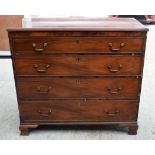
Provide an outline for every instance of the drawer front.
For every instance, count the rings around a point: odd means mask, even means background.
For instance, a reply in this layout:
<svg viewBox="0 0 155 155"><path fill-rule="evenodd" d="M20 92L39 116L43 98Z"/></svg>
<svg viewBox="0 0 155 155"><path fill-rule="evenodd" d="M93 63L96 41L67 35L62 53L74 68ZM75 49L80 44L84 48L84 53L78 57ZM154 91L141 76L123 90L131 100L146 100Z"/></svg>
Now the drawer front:
<svg viewBox="0 0 155 155"><path fill-rule="evenodd" d="M56 38L44 39L45 38L37 39L14 39L13 42L13 50L17 55L17 53L24 54L46 53L50 53L54 52L59 53L78 53L83 52L87 53L98 52L110 52L114 53L121 52L143 52L144 50L144 39L142 38L117 38L111 37L107 38L99 37L54 37Z"/></svg>
<svg viewBox="0 0 155 155"><path fill-rule="evenodd" d="M29 78L19 78L17 79L17 83L18 93L20 98L39 98L43 99L54 98L96 98L117 99L136 99L139 93L139 90L140 80L135 78L80 78L37 78L33 79Z"/></svg>
<svg viewBox="0 0 155 155"><path fill-rule="evenodd" d="M137 108L138 106L137 101L119 101L121 100L116 101L108 100L110 101L102 100L58 100L52 101L22 101L19 105L20 114L22 122L41 121L45 122L64 121L95 121L120 122L126 121L128 122L132 121L136 121L137 117Z"/></svg>
<svg viewBox="0 0 155 155"><path fill-rule="evenodd" d="M135 75L139 75L141 72L141 65L142 57L140 56L115 56L95 55L55 55L51 56L47 56L29 57L19 58L15 59L15 65L16 75L23 76L31 75L45 76L49 75L50 76L66 76L87 75L130 75L128 76Z"/></svg>

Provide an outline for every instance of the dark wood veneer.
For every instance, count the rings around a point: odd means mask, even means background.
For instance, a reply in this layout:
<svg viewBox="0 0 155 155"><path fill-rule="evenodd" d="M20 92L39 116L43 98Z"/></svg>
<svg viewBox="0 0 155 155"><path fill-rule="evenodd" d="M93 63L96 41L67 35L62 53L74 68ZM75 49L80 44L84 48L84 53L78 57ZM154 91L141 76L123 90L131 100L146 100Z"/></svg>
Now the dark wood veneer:
<svg viewBox="0 0 155 155"><path fill-rule="evenodd" d="M93 52L91 53L98 52L142 52L144 51L143 46L143 38L133 38L124 37L120 38L116 37L109 37L105 38L101 37L55 37L53 38L45 39L47 38L34 39L14 39L13 44L14 48L13 48L17 53L21 54L25 51L30 54L36 52L44 53L48 52L52 53L56 52L57 53L82 53ZM43 51L37 51L37 49L43 49ZM45 48L44 45L46 42L47 46ZM33 44L37 45L35 46L37 47L33 47ZM121 44L125 45L121 47ZM110 45L111 42L111 47Z"/></svg>
<svg viewBox="0 0 155 155"><path fill-rule="evenodd" d="M146 42L147 29L134 19L78 19L67 19L51 19L51 27L42 27L14 29L8 29L8 33L10 42L16 86L19 110L20 114L20 125L21 135L28 135L29 129L38 127L40 125L118 125L128 128L128 134L137 134L138 125L137 122L139 103L140 98L142 77ZM72 25L67 22L72 20Z"/></svg>
<svg viewBox="0 0 155 155"><path fill-rule="evenodd" d="M81 75L86 76L105 75L109 76L120 75L129 76L133 75L133 76L142 74L141 73L141 62L143 61L143 57L141 56L129 56L123 55L125 56L119 55L99 55L101 54L95 55L79 55L75 54L63 55L44 55L40 54L42 55L34 55L33 58L29 56L23 56L23 58L20 57L16 57L14 62L15 66L16 76L27 76L25 75L34 76L71 76L69 75L75 76L79 76ZM44 72L39 71L40 69L45 70ZM46 66L49 65L48 69ZM37 67L34 66L36 65Z"/></svg>
<svg viewBox="0 0 155 155"><path fill-rule="evenodd" d="M21 78L17 79L17 83L19 95L20 98L36 98L40 99L57 98L96 98L94 97L109 99L137 99L137 97L139 93L139 89L140 83L139 79L135 78L84 78L79 77L77 78Z"/></svg>
<svg viewBox="0 0 155 155"><path fill-rule="evenodd" d="M86 100L82 99L80 100L73 99L75 100L65 100L37 101L22 101L19 108L21 113L21 119L25 122L54 122L61 121L59 122L68 121L89 121L87 122L94 121L116 122L126 121L124 122L132 122L136 121L137 105L137 101L123 101L121 100L117 101L109 100L111 101L104 100L90 99Z"/></svg>

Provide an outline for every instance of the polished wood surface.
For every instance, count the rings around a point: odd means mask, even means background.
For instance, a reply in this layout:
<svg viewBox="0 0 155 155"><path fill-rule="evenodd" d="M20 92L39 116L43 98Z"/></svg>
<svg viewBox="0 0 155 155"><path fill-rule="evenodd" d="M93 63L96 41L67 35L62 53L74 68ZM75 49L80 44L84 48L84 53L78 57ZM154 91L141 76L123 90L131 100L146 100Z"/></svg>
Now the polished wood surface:
<svg viewBox="0 0 155 155"><path fill-rule="evenodd" d="M126 19L122 18L113 19L109 18L52 18L49 20L48 18L41 21L41 19L40 18L40 22L46 22L42 24L40 23L38 23L35 27L35 25L30 28L26 28L20 29L16 28L12 29L9 29L9 31L49 31L73 31L77 30L82 31L147 31L147 28L141 24L135 19L134 18L130 18ZM33 26L33 21L37 21L37 19L32 19L32 24Z"/></svg>
<svg viewBox="0 0 155 155"><path fill-rule="evenodd" d="M58 122L71 121L96 121L115 122L124 121L129 122L136 121L136 116L138 105L136 101L117 101L109 100L111 101L99 100L84 100L81 99L77 100L67 100L39 101L22 101L19 107L21 113L21 117L24 121L25 122L55 122L60 121Z"/></svg>
<svg viewBox="0 0 155 155"><path fill-rule="evenodd" d="M19 93L19 97L25 99L40 99L59 98L94 98L115 99L137 99L137 97L139 93L140 86L140 82L141 81L136 78L84 78L79 77L77 78L33 78L35 79L27 78L21 78L17 80L18 91Z"/></svg>
<svg viewBox="0 0 155 155"><path fill-rule="evenodd" d="M25 52L32 53L36 52L49 53L75 53L87 53L92 52L90 53L101 52L110 52L114 53L119 52L143 52L144 50L143 46L144 38L126 38L124 37L116 38L92 37L64 37L66 38L63 37L59 38L55 38L43 39L43 38L39 40L37 39L27 40L29 39L15 39L13 43L14 45L14 49L18 54Z"/></svg>
<svg viewBox="0 0 155 155"><path fill-rule="evenodd" d="M40 54L42 55L37 55L37 57L33 56L33 59L29 56L23 56L22 60L21 57L16 57L15 62L14 60L15 65L16 75L19 76L68 76L72 75L73 76L88 76L86 75L93 76L112 76L116 75L123 76L131 76L140 75L141 73L141 64L143 61L142 57L140 56L112 55L100 55L102 54L96 55L79 55L75 54L63 55L44 55Z"/></svg>
<svg viewBox="0 0 155 155"><path fill-rule="evenodd" d="M120 19L116 20L108 19L80 19L50 19L51 26L39 27L16 29L8 29L10 42L16 86L20 117L20 128L22 136L28 134L30 128L35 128L41 125L53 125L57 124L62 125L104 125L108 124L117 125L128 128L128 134L137 134L138 124L137 125L138 111L140 98L145 49L147 32L146 28L136 21L132 19ZM32 20L38 22L36 19Z"/></svg>

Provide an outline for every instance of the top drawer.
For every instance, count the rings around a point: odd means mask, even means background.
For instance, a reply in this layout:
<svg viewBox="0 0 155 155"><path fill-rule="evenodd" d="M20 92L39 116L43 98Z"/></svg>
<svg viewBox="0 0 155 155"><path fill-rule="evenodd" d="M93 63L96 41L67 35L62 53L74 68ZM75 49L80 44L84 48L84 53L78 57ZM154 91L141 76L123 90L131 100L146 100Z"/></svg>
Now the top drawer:
<svg viewBox="0 0 155 155"><path fill-rule="evenodd" d="M48 53L55 53L53 52L60 53L97 53L95 52L101 53L105 52L106 53L119 53L142 52L144 51L144 43L145 39L138 37L140 38L128 37L130 38L124 37L118 37L120 38L112 37L106 37L108 38L102 37L53 37L51 38L43 38L37 39L39 38L35 38L27 39L29 38L23 39L14 39L13 42L13 51L17 54L26 54L43 53L47 54Z"/></svg>

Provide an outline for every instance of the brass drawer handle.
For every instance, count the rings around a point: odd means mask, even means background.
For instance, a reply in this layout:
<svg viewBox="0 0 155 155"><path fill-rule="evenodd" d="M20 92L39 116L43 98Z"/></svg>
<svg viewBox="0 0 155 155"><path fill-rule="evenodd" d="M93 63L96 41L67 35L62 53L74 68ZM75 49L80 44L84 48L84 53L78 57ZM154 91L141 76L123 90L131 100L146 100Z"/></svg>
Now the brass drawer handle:
<svg viewBox="0 0 155 155"><path fill-rule="evenodd" d="M113 73L115 73L119 71L119 70L123 68L123 65L121 64L119 64L117 68L119 69L112 69L112 65L108 64L110 65L107 65L108 70Z"/></svg>
<svg viewBox="0 0 155 155"><path fill-rule="evenodd" d="M82 102L79 100L77 101L78 107L81 107L82 105L86 105L87 101L87 99L85 97Z"/></svg>
<svg viewBox="0 0 155 155"><path fill-rule="evenodd" d="M40 94L48 94L50 92L51 88L51 86L45 87L47 86L39 86L38 85L37 90Z"/></svg>
<svg viewBox="0 0 155 155"><path fill-rule="evenodd" d="M81 107L81 101L77 101L78 108L79 107Z"/></svg>
<svg viewBox="0 0 155 155"><path fill-rule="evenodd" d="M105 113L110 116L114 116L119 113L121 112L118 110L113 111L107 110L105 110Z"/></svg>
<svg viewBox="0 0 155 155"><path fill-rule="evenodd" d="M110 94L115 95L119 93L122 89L121 87L118 87L114 90L113 91L111 87L108 87L107 90Z"/></svg>
<svg viewBox="0 0 155 155"><path fill-rule="evenodd" d="M39 65L37 64L35 64L33 65L37 72L42 72L40 73L44 72L48 71L46 70L51 66L48 64L46 64L44 68L46 69L39 69Z"/></svg>
<svg viewBox="0 0 155 155"><path fill-rule="evenodd" d="M52 112L52 110L50 109L48 110L38 110L38 112L41 116L48 117Z"/></svg>
<svg viewBox="0 0 155 155"><path fill-rule="evenodd" d="M80 40L78 39L76 39L76 44L79 44L80 42Z"/></svg>
<svg viewBox="0 0 155 155"><path fill-rule="evenodd" d="M32 43L32 47L33 47L35 52L43 52L48 45L47 43L43 43L43 48L36 48L37 44L36 46L36 43Z"/></svg>
<svg viewBox="0 0 155 155"><path fill-rule="evenodd" d="M125 43L120 43L120 48L116 49L118 48L113 48L113 44L112 43L108 43L108 45L111 51L112 51L116 52L121 50L121 47L122 49L125 45Z"/></svg>

